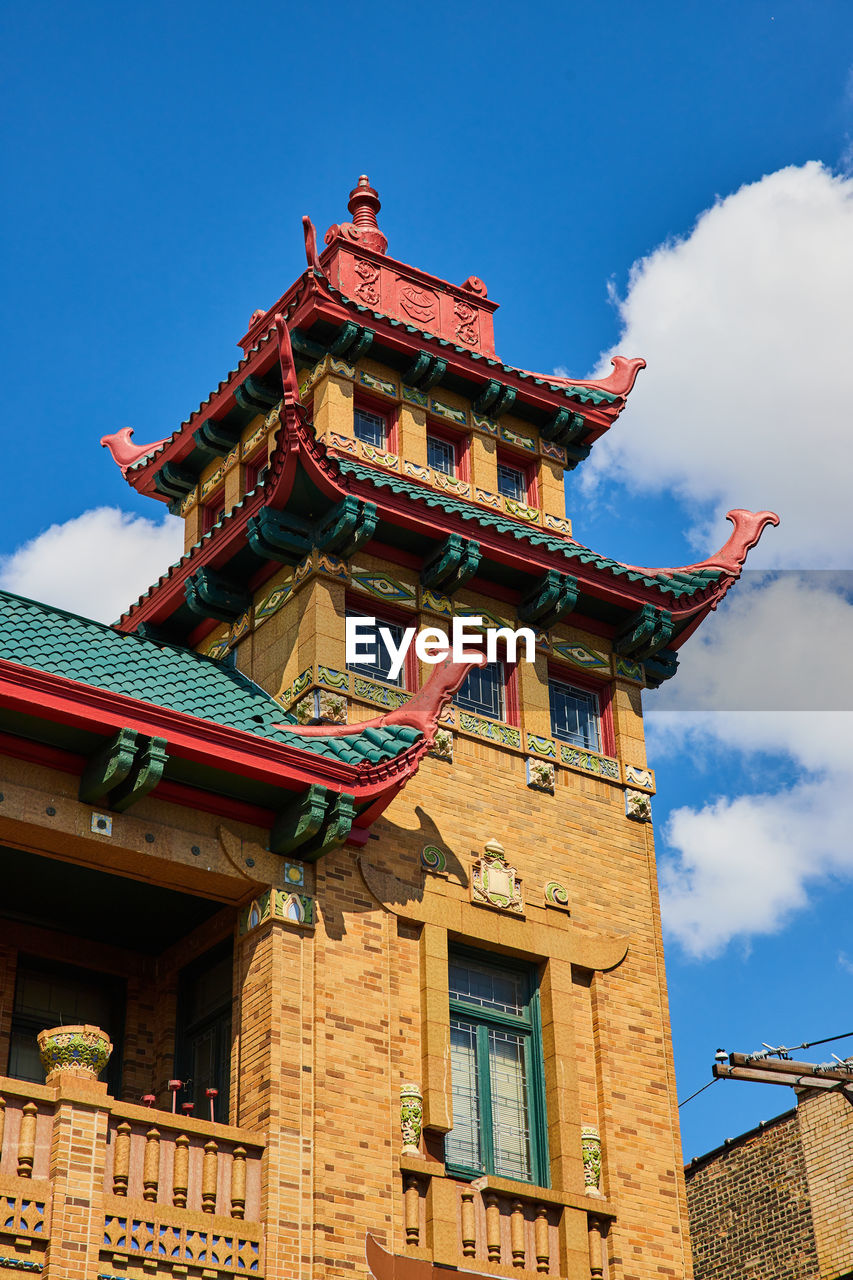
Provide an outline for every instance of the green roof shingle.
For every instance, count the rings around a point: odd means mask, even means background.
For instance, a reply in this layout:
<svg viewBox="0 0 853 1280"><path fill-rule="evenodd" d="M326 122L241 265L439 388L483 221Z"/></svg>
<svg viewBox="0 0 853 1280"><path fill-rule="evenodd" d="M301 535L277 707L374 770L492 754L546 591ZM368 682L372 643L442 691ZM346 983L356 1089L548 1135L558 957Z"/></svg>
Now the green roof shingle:
<svg viewBox="0 0 853 1280"><path fill-rule="evenodd" d="M258 736L354 766L379 763L397 756L421 737L421 732L401 725L377 729L344 738L313 738L273 727L278 724L296 724L295 717L241 672L192 651L115 631L111 626L0 590L0 658L19 665Z"/></svg>

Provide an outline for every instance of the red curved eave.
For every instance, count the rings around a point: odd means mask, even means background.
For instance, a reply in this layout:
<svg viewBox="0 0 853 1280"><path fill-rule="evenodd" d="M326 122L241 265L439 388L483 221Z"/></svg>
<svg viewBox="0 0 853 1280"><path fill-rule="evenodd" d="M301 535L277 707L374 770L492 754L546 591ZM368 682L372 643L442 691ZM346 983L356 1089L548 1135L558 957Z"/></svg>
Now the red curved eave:
<svg viewBox="0 0 853 1280"><path fill-rule="evenodd" d="M355 767L339 761L249 733L0 659L0 705L19 713L109 737L122 728L131 728L144 735L165 738L169 755L296 793L317 782L333 791L353 794L358 807L368 806L355 825L366 827L417 769L429 746L424 738L385 763Z"/></svg>

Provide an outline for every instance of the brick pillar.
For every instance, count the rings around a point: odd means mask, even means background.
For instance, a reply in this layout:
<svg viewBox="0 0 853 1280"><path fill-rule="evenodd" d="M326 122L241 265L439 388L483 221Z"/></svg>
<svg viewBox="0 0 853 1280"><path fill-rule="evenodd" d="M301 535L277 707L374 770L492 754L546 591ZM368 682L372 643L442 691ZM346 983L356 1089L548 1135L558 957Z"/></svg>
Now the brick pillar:
<svg viewBox="0 0 853 1280"><path fill-rule="evenodd" d="M289 1280L303 1272L310 1259L311 1101L311 1034L303 1035L304 1004L311 1002L311 935L281 920L273 918L242 939L238 961L240 972L238 1017L239 1041L236 1050L237 1113L233 1119L241 1126L267 1134L267 1145L262 1173L261 1216L266 1228L266 1280Z"/></svg>
<svg viewBox="0 0 853 1280"><path fill-rule="evenodd" d="M52 1185L52 1211L51 1234L45 1259L44 1280L89 1280L99 1272L99 1252L104 1230L104 1179L107 1131L110 1108L106 1084L86 1081L61 1073L56 1083L56 1105L51 1144L49 1177Z"/></svg>

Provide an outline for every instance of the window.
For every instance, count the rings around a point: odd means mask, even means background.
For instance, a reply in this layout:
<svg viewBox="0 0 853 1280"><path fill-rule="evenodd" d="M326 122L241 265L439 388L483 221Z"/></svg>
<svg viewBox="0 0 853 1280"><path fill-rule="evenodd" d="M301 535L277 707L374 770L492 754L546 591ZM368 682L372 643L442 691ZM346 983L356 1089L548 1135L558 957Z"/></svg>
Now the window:
<svg viewBox="0 0 853 1280"><path fill-rule="evenodd" d="M497 471L498 490L501 495L518 501L527 502L527 485L524 470L502 462L498 462Z"/></svg>
<svg viewBox="0 0 853 1280"><path fill-rule="evenodd" d="M221 495L202 507L202 534L207 533L221 520L225 513L224 503Z"/></svg>
<svg viewBox="0 0 853 1280"><path fill-rule="evenodd" d="M246 472L246 491L249 492L253 489L265 479L269 471L268 456L267 451L265 448L260 454L255 456L248 464Z"/></svg>
<svg viewBox="0 0 853 1280"><path fill-rule="evenodd" d="M207 953L182 971L179 978L176 1058L175 1063L176 1077L185 1082L184 1100L194 1102L196 1117L208 1120L210 1112L206 1089L215 1088L219 1091L214 1103L215 1120L224 1124L228 1119L230 1072L232 980L232 947L230 942Z"/></svg>
<svg viewBox="0 0 853 1280"><path fill-rule="evenodd" d="M450 476L456 476L456 449L451 441L432 435L427 435L427 458L428 464L432 469Z"/></svg>
<svg viewBox="0 0 853 1280"><path fill-rule="evenodd" d="M360 639L360 652L370 655L356 662L350 662L346 665L348 670L365 676L371 679L376 679L399 686L404 686L403 671L393 680L390 675L392 657L379 631L380 626L389 630L394 646L400 646L404 630L402 625L377 618L375 632L371 635L363 630ZM367 615L358 610L347 608L347 617L365 617L374 615Z"/></svg>
<svg viewBox="0 0 853 1280"><path fill-rule="evenodd" d="M14 1078L44 1083L44 1071L40 1061L36 1037L39 1031L64 1024L94 1024L107 1032L114 1047L104 1078L112 1095L117 1097L120 1092L122 1052L123 1017L126 1000L126 984L118 978L67 964L22 956L18 961L10 1040L8 1074Z"/></svg>
<svg viewBox="0 0 853 1280"><path fill-rule="evenodd" d="M505 718L505 670L502 662L497 661L471 670L456 696L455 701L460 708L474 713L501 720Z"/></svg>
<svg viewBox="0 0 853 1280"><path fill-rule="evenodd" d="M545 1134L544 1079L536 984L533 970L461 952L449 955L451 1070L454 1127L446 1137L445 1160L455 1172L477 1176L486 1173L548 1186Z"/></svg>
<svg viewBox="0 0 853 1280"><path fill-rule="evenodd" d="M389 433L387 420L385 416L356 406L354 413L354 433L356 438L366 443L379 448L386 447Z"/></svg>
<svg viewBox="0 0 853 1280"><path fill-rule="evenodd" d="M601 750L600 719L599 699L592 690L580 688L552 679L549 683L549 693L552 733L555 738L596 752Z"/></svg>

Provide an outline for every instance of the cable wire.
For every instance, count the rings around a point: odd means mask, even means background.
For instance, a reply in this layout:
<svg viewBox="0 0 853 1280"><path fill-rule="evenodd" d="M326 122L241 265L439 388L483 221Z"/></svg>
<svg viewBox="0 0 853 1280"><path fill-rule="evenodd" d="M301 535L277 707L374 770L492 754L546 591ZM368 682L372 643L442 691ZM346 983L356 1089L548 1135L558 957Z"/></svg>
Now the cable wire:
<svg viewBox="0 0 853 1280"><path fill-rule="evenodd" d="M698 1096L712 1085L717 1082L718 1077L714 1077L697 1091L690 1095L678 1104L679 1109Z"/></svg>

